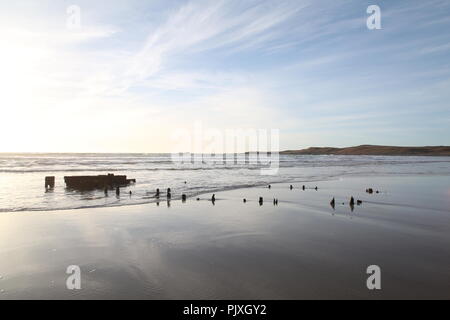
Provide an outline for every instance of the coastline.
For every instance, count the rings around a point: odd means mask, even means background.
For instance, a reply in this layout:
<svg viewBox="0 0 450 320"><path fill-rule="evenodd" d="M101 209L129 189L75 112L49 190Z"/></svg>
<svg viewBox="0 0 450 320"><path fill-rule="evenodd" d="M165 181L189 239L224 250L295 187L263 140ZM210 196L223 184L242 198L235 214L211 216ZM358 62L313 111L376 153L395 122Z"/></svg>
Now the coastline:
<svg viewBox="0 0 450 320"><path fill-rule="evenodd" d="M165 190L171 187L173 199L180 198L182 194L192 197L206 193L278 183L292 183L330 180L351 175L361 176L391 174L395 175L414 174L431 174L450 175L450 157L394 157L370 156L280 156L277 175L261 175L261 167L244 164L218 164L212 167L191 165L181 167L174 163L169 155L160 155L133 157L121 154L105 156L98 154L92 156L75 156L68 154L55 157L50 154L46 154L39 157L32 156L20 157L1 157L2 185L0 192L0 213L7 212L61 210L66 209L108 207L150 203L155 202L154 198L156 189ZM114 192L105 195L103 190L79 192L66 187L63 177L75 175L80 176L103 175L108 174L126 175L137 180L137 184L122 188L120 197L116 197ZM44 191L44 177L55 177L55 187ZM132 196L127 196L131 190Z"/></svg>
<svg viewBox="0 0 450 320"><path fill-rule="evenodd" d="M286 150L279 153L281 154L304 155L349 155L394 156L441 156L446 157L450 156L450 146L394 146L372 145L361 145L357 146L339 148L333 147L311 147L306 149L294 150Z"/></svg>
<svg viewBox="0 0 450 320"><path fill-rule="evenodd" d="M305 192L297 182L291 192L288 184L273 184L271 190L264 186L217 192L215 205L209 201L211 194L203 194L200 201L189 197L186 202L172 200L169 208L166 202L127 206L40 212L14 212L0 215L0 291L0 299L53 299L132 299L328 299L427 298L450 299L448 282L450 211L450 185L447 178L438 176L372 177L343 177L336 180L308 183ZM383 283L382 290L372 292L366 288L366 267L373 264L381 266ZM79 265L82 272L82 290L70 291L65 286L68 265ZM364 202L352 211L348 204L350 195ZM381 194L366 195L365 187L380 188ZM330 207L331 196L336 198L335 210ZM257 199L264 197L264 204L260 206ZM273 198L280 199L276 207L272 202Z"/></svg>
<svg viewBox="0 0 450 320"><path fill-rule="evenodd" d="M350 173L340 174L333 176L323 177L315 179L301 180L278 181L270 184L274 185L291 184L297 185L325 183L344 179L359 178L374 178L378 177L389 178L403 177L444 176L450 177L450 174L434 173L430 172L431 173ZM44 209L40 208L32 209L8 210L0 209L0 214L24 213L39 212L49 212L68 211L88 209L111 208L117 208L135 206L141 206L163 202L166 200L163 195L159 200L152 196L143 197L141 202L129 203L121 203L97 205L85 205L78 207L58 208ZM267 183L257 183L259 184L230 186L225 188L206 191L200 191L196 193L188 193L187 198L192 200L196 198L217 193L239 190L258 188L264 187L268 185ZM170 201L182 201L182 194L173 194Z"/></svg>

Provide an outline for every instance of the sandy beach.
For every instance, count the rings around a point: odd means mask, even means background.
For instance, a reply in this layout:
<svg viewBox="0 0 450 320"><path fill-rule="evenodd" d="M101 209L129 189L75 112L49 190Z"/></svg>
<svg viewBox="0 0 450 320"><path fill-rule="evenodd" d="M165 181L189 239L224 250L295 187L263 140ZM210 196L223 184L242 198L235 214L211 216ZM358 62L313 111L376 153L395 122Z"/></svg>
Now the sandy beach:
<svg viewBox="0 0 450 320"><path fill-rule="evenodd" d="M0 59L0 301L33 300L109 300L142 300L143 314L173 319L242 318L288 319L305 314L304 300L450 300L450 1L265 0L43 1L0 1L0 32L3 42ZM128 318L135 308L120 308ZM14 301L13 312L21 310Z"/></svg>
<svg viewBox="0 0 450 320"><path fill-rule="evenodd" d="M289 184L273 184L272 188L260 187L219 192L213 205L210 193L189 199L184 203L175 201L133 206L42 212L0 213L0 299L308 299L391 299L450 299L450 179L446 176L409 176L346 177L335 180L305 183L307 190L301 190L302 183L293 183L293 190L289 190ZM81 269L81 290L67 290L66 285L66 268L77 264ZM378 265L381 269L382 290L367 290L368 265ZM352 210L348 203L350 196L363 201ZM368 194L364 191L370 186L381 193ZM336 200L335 210L329 204L333 196ZM273 198L280 200L278 206L273 205ZM258 203L259 196L264 198L263 206Z"/></svg>

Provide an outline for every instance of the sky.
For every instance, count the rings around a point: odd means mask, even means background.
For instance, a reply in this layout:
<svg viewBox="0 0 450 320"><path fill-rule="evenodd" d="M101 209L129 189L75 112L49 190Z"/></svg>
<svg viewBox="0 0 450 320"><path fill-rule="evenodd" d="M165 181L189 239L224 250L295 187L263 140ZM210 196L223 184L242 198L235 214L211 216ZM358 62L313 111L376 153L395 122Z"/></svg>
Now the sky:
<svg viewBox="0 0 450 320"><path fill-rule="evenodd" d="M279 146L281 150L320 146L342 147L364 144L395 145L450 145L450 2L445 0L370 0L345 0L241 1L109 0L33 1L0 2L0 152L171 152L181 147L176 132L192 130L195 125L221 132L228 130L279 130ZM379 5L381 12L381 30L367 28L368 5Z"/></svg>

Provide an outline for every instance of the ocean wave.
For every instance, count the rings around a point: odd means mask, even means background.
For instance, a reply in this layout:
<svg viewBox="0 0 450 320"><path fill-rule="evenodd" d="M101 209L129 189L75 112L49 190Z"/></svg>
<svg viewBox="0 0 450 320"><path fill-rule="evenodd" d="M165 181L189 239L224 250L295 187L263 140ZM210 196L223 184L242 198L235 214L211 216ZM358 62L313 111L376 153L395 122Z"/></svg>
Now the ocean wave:
<svg viewBox="0 0 450 320"><path fill-rule="evenodd" d="M133 162L127 161L117 162L113 161L97 163L91 163L75 162L71 163L63 162L54 162L43 165L42 163L17 163L13 161L0 161L0 173L34 173L57 172L96 172L143 171L180 170L229 170L244 169L255 170L268 167L268 164L264 164L235 163L231 164L227 163L210 163L206 162L202 164L194 163L189 163L185 164L168 161L140 162ZM373 161L363 158L358 160L346 161L318 161L317 159L314 161L290 161L280 160L276 165L281 168L304 168L339 167L354 167L395 165L428 164L450 164L450 160L425 160L403 161L388 159Z"/></svg>
<svg viewBox="0 0 450 320"><path fill-rule="evenodd" d="M67 210L83 208L112 207L151 203L158 201L145 192L163 186L171 186L173 191L173 200L179 199L184 192L191 198L207 193L259 186L281 182L302 183L334 179L347 175L406 175L410 174L421 175L450 175L450 158L363 156L280 156L279 171L276 176L262 176L258 170L269 166L242 164L195 165L173 163L167 155L154 157L153 162L148 160L149 156L119 156L115 154L110 157L103 155L77 157L73 155L45 157L41 155L34 157L28 154L15 157L0 155L0 172L6 181L0 190L0 212ZM83 173L92 174L121 173L137 179L138 183L133 188L133 198L127 199L117 202L111 197L103 202L103 197L98 191L86 196L67 192L62 185L57 185L54 192L45 193L43 183L44 175L54 175L60 178L64 175L79 174ZM183 184L186 179L189 184Z"/></svg>
<svg viewBox="0 0 450 320"><path fill-rule="evenodd" d="M105 204L100 204L90 205L85 201L100 199L95 197L87 199L87 198L81 199L85 202L77 205L59 206L50 208L46 207L27 207L5 208L0 208L0 213L17 212L29 212L52 211L62 211L82 209L97 208L120 207L127 206L148 204L167 201L166 197L157 198L149 196L143 196L143 197L136 199L131 202L122 203L118 202L113 202ZM198 191L198 192L190 192L188 198L193 198L201 195L210 193L249 188L267 185L267 183L258 182L260 183L253 183L243 184L221 187L217 187L205 188ZM181 194L173 196L170 200L173 201L178 201L182 199ZM278 182L284 182L283 180Z"/></svg>
<svg viewBox="0 0 450 320"><path fill-rule="evenodd" d="M173 167L169 168L119 168L82 168L66 169L68 168L60 169L0 169L0 173L40 173L63 172L121 172L128 171L126 172L147 171L187 171L210 170L238 170L242 169L255 170L259 170L266 167L247 167L243 166L241 167L207 167L185 168L177 168Z"/></svg>

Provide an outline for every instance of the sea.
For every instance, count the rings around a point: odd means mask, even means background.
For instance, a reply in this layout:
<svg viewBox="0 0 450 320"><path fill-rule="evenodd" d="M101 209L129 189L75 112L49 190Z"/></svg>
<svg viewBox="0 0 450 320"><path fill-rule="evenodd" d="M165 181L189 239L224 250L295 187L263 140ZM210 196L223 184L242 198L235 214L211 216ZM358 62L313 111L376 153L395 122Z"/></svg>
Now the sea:
<svg viewBox="0 0 450 320"><path fill-rule="evenodd" d="M259 186L283 182L312 185L319 181L338 179L345 176L358 176L439 175L450 176L450 157L388 156L280 155L275 162L269 162L272 170L269 174L263 170L268 162L256 163L249 161L221 161L216 158L203 160L183 161L171 154L52 154L0 153L0 212L43 211L143 204L165 200L165 189L172 188L172 200L180 199L182 194L186 194L188 198L194 198L206 194L227 190ZM63 176L80 175L99 175L107 174L126 175L130 178L136 179L136 183L122 189L119 197L112 189L106 196L103 190L77 191L66 188ZM55 176L57 185L52 189L46 189L44 182L46 176ZM154 194L158 187L161 191L161 196L158 200Z"/></svg>

